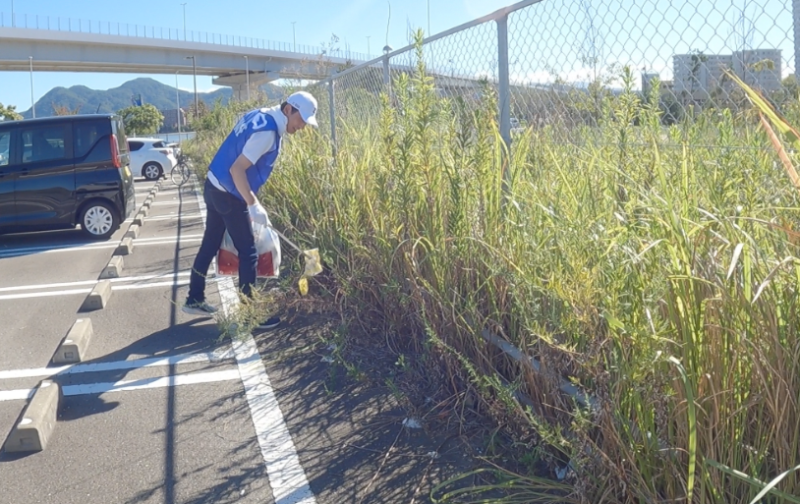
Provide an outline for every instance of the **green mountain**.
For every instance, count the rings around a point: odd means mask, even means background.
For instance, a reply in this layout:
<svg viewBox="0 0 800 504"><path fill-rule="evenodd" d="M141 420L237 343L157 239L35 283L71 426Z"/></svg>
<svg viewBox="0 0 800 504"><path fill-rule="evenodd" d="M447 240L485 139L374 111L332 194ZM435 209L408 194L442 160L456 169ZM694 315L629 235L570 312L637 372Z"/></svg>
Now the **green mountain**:
<svg viewBox="0 0 800 504"><path fill-rule="evenodd" d="M176 89L151 78L138 78L127 82L116 88L105 90L96 90L80 85L68 88L58 87L51 89L36 102L37 118L55 115L55 107L65 107L71 110L78 109L79 114L111 113L132 105L134 97L141 95L142 103L149 103L161 110L176 109ZM232 94L232 89L226 87L210 92L198 94L198 99L211 107L218 100L227 103ZM270 99L280 98L283 94L282 88L269 83L260 87ZM181 107L185 110L194 103L194 92L180 90L179 95ZM21 113L24 118L31 118L33 112L29 109Z"/></svg>

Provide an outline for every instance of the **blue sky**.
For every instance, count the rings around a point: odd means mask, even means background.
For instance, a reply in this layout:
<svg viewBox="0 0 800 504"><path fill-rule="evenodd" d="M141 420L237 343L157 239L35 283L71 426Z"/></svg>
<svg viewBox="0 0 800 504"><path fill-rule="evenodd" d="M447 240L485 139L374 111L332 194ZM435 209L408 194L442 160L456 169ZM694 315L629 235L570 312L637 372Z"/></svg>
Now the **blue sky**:
<svg viewBox="0 0 800 504"><path fill-rule="evenodd" d="M437 33L510 4L513 0L376 0L297 0L280 2L264 0L140 0L129 2L110 2L106 0L13 0L13 10L19 25L27 14L30 24L36 16L98 22L125 23L176 29L183 29L185 1L186 29L293 43L293 32L298 45L319 46L330 41L331 35L337 35L343 48L345 42L352 51L377 54L387 41L387 22L389 23L388 44L396 48L407 45L407 26L427 29L429 3L431 32ZM34 72L34 94L37 99L54 86L85 85L94 89L112 88L141 75ZM30 76L28 72L1 72L0 103L16 105L19 111L30 108ZM0 12L4 18L4 25L9 27L12 8L12 0L0 0ZM214 89L210 78L198 77L198 90ZM179 77L179 88L192 90L192 78L188 75ZM174 87L175 75L149 75L156 79Z"/></svg>
<svg viewBox="0 0 800 504"><path fill-rule="evenodd" d="M628 65L637 73L642 70L659 73L662 79L672 79L672 56L698 50L708 54L729 54L740 49L781 49L781 77L793 72L795 64L792 3L787 0L545 0L509 16L509 57L511 80L543 83L561 79L571 82L588 81L595 72L620 73L610 65ZM516 2L512 0L298 0L283 2L264 0L146 0L115 2L92 0L14 0L14 9L18 26L27 14L30 27L36 16L77 20L128 24L176 30L183 28L185 3L187 30L270 40L292 45L294 35L298 45L322 47L336 34L341 48L376 56L386 43L397 49L408 44L408 27L427 29L430 4L430 32L436 34ZM491 23L438 41L427 49L440 70L473 76L497 74L496 27ZM85 85L95 89L108 89L140 75L124 74L78 74L34 72L34 94L36 99L55 86ZM0 72L0 103L16 105L20 111L31 107L29 72ZM0 24L8 27L13 0L0 0ZM192 90L192 76L188 74L179 76L179 88ZM198 77L199 90L213 90L210 77ZM149 76L174 87L174 74ZM587 63L587 57L594 55L599 60L596 66Z"/></svg>

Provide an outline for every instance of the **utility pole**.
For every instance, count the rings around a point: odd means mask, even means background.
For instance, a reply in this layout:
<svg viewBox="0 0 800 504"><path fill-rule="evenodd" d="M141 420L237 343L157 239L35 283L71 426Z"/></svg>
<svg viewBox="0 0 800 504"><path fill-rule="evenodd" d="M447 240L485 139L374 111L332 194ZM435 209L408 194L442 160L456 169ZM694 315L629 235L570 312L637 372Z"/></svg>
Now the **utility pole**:
<svg viewBox="0 0 800 504"><path fill-rule="evenodd" d="M296 42L295 27L296 21L294 21L291 23L293 27L293 51L296 52Z"/></svg>
<svg viewBox="0 0 800 504"><path fill-rule="evenodd" d="M187 3L181 3L181 4L183 8L183 26L184 36L184 40L187 40L186 27L186 7Z"/></svg>
<svg viewBox="0 0 800 504"><path fill-rule="evenodd" d="M249 67L249 60L247 55L242 56L244 57L246 65L246 80L247 92L246 90L247 101L250 101L250 88Z"/></svg>
<svg viewBox="0 0 800 504"><path fill-rule="evenodd" d="M199 110L198 97L196 79L196 60L195 56L188 56L184 59L192 59L193 70L194 88L195 116L195 120L199 119Z"/></svg>
<svg viewBox="0 0 800 504"><path fill-rule="evenodd" d="M30 86L31 94L32 114L32 118L36 118L35 102L34 97L33 71L33 63L32 65L33 57L29 55L30 73Z"/></svg>
<svg viewBox="0 0 800 504"><path fill-rule="evenodd" d="M367 40L367 49L368 51L367 54L369 60L371 58L370 49L370 36L366 36Z"/></svg>
<svg viewBox="0 0 800 504"><path fill-rule="evenodd" d="M178 81L178 75L179 71L176 71L175 75L176 79L176 101L177 109L176 107L177 121L177 125L179 137L179 143L181 140L181 128L182 116L180 106L179 92Z"/></svg>
<svg viewBox="0 0 800 504"><path fill-rule="evenodd" d="M427 0L427 22L428 34L426 35L430 36L432 35L431 31L430 22L430 0Z"/></svg>
<svg viewBox="0 0 800 504"><path fill-rule="evenodd" d="M14 5L14 2L15 1L11 0L11 24L12 28L15 27Z"/></svg>

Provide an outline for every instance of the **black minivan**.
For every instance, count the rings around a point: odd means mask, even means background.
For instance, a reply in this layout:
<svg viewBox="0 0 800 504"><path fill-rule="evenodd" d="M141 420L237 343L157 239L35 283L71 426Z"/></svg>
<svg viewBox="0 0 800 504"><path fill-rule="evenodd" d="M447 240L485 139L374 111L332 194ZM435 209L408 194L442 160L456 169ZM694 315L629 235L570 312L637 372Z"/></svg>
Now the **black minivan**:
<svg viewBox="0 0 800 504"><path fill-rule="evenodd" d="M70 228L80 225L82 230L91 237L101 239L109 238L135 210L135 190L129 165L130 157L122 119L118 115L101 115L78 115L0 122L0 233L37 231Z"/></svg>

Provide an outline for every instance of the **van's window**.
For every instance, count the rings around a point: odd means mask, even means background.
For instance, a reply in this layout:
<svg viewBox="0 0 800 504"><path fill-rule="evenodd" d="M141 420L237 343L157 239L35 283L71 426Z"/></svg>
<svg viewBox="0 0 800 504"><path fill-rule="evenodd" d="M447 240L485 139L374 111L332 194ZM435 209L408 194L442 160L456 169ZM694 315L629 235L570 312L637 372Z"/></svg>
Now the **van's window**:
<svg viewBox="0 0 800 504"><path fill-rule="evenodd" d="M111 155L109 136L111 131L110 122L106 120L102 121L76 121L74 128L73 147L75 159L81 159L87 157L82 162L89 162L110 161Z"/></svg>
<svg viewBox="0 0 800 504"><path fill-rule="evenodd" d="M143 142L135 141L130 141L129 143L128 141L129 148L131 152L137 151L143 147Z"/></svg>
<svg viewBox="0 0 800 504"><path fill-rule="evenodd" d="M10 145L11 131L9 130L7 131L0 132L0 166L7 166L10 162Z"/></svg>
<svg viewBox="0 0 800 504"><path fill-rule="evenodd" d="M129 153L127 139L123 122L118 117L112 118L112 134L116 135L117 140L120 152L120 154L125 154Z"/></svg>
<svg viewBox="0 0 800 504"><path fill-rule="evenodd" d="M62 159L66 157L65 140L65 136L66 129L64 125L45 125L24 129L22 130L23 150L23 163L30 163L51 160Z"/></svg>
<svg viewBox="0 0 800 504"><path fill-rule="evenodd" d="M153 148L164 148L165 146L164 142L154 142L152 145Z"/></svg>

